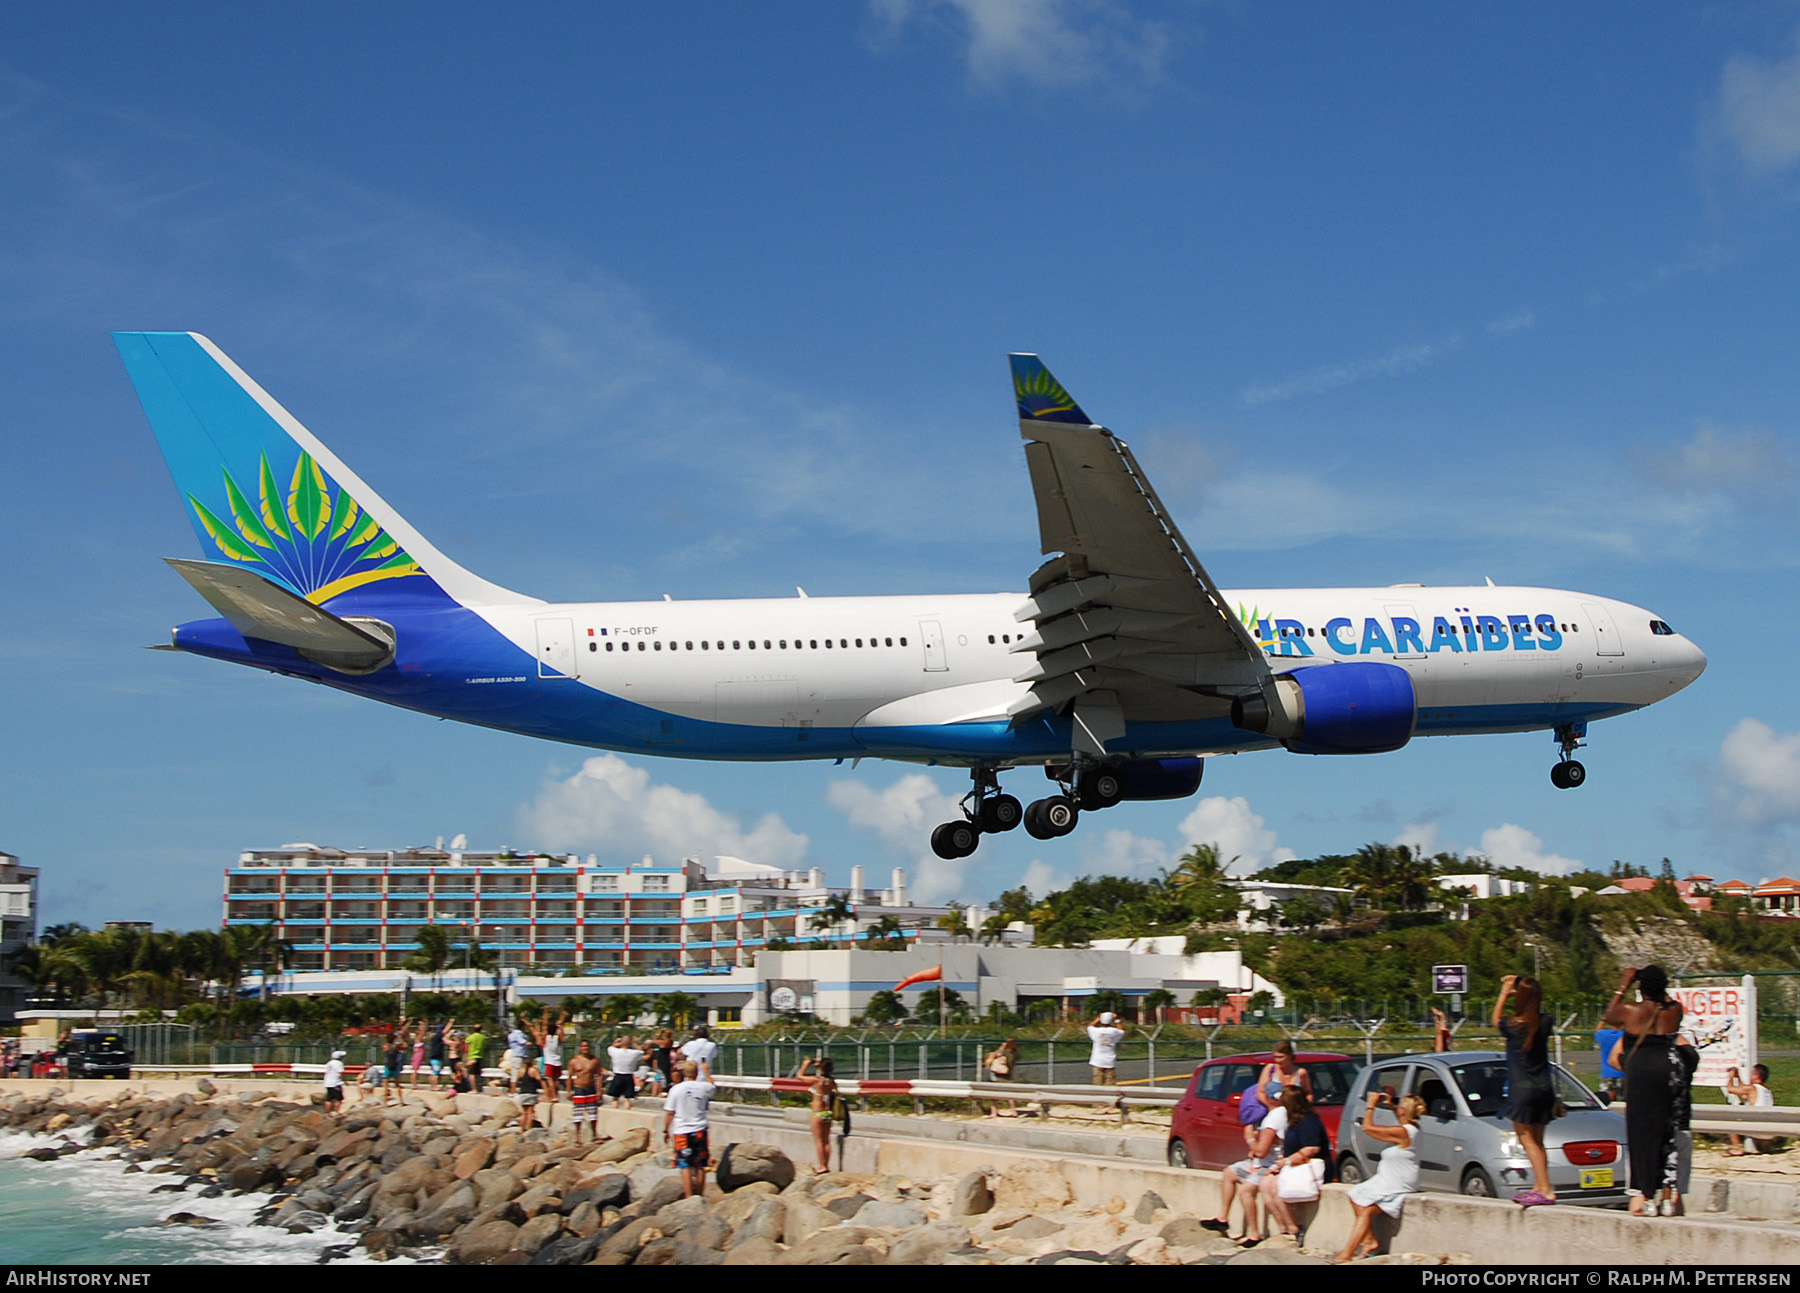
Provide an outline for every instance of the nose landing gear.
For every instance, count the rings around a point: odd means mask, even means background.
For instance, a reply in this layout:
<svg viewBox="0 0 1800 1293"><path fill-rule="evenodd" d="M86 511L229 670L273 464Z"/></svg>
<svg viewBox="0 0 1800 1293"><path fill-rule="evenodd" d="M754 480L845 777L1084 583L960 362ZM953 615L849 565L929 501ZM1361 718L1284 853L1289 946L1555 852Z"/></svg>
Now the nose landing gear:
<svg viewBox="0 0 1800 1293"><path fill-rule="evenodd" d="M1583 764L1572 757L1573 751L1584 747L1587 724L1585 722L1560 726L1553 731L1559 748L1559 760L1551 769L1550 777L1553 785L1560 789L1571 789L1581 786L1586 780L1586 770Z"/></svg>

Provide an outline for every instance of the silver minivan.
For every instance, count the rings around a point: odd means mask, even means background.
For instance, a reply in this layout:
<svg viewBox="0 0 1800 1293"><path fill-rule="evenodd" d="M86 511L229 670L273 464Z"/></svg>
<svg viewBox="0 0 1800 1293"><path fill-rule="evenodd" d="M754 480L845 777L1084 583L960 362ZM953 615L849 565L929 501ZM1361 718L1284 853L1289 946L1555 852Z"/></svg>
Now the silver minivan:
<svg viewBox="0 0 1800 1293"><path fill-rule="evenodd" d="M1338 1139L1340 1180L1351 1184L1373 1175L1385 1144L1365 1134L1360 1126L1369 1091L1380 1089L1395 1097L1415 1093L1427 1104L1414 1140L1421 1190L1505 1198L1534 1184L1529 1161L1510 1123L1499 1115L1505 1101L1507 1067L1504 1051L1474 1051L1418 1054L1380 1061L1361 1072L1346 1104ZM1568 1112L1546 1126L1545 1141L1551 1178L1560 1204L1617 1205L1625 1202L1627 1177L1626 1132L1624 1115L1611 1111L1566 1069L1553 1065L1555 1089ZM1377 1110L1377 1125L1394 1125L1392 1111Z"/></svg>

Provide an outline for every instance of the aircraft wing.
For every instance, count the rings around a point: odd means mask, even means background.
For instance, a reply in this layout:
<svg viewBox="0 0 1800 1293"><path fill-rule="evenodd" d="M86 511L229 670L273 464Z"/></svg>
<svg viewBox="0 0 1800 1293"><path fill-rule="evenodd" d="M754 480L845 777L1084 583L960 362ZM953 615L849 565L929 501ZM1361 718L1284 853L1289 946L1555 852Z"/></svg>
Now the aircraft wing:
<svg viewBox="0 0 1800 1293"><path fill-rule="evenodd" d="M1125 722L1215 717L1228 711L1231 696L1261 688L1272 676L1266 657L1193 553L1126 444L1089 417L1034 354L1009 356L1027 461L1038 511L1042 553L1054 555L1030 578L1030 599L1014 615L1033 627L1014 649L1027 664L1015 678L1032 689L1008 711L1018 720L1047 709L1073 715L1075 752L1101 756L1125 731Z"/></svg>
<svg viewBox="0 0 1800 1293"><path fill-rule="evenodd" d="M235 566L186 559L164 558L186 580L243 636L290 646L310 657L335 665L346 664L354 671L384 663L393 656L393 643L358 624L335 615L250 570Z"/></svg>

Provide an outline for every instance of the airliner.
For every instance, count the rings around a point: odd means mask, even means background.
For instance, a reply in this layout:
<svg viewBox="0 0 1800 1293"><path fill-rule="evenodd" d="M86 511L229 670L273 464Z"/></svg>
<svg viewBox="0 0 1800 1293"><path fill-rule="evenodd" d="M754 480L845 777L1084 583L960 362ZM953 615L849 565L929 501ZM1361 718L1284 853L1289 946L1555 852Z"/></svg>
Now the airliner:
<svg viewBox="0 0 1800 1293"><path fill-rule="evenodd" d="M218 615L178 625L163 648L304 679L430 715L570 744L642 755L714 760L883 759L968 769L962 818L936 827L930 844L946 860L971 856L983 835L1020 827L1041 840L1069 835L1081 816L1127 801L1182 798L1197 793L1207 756L1277 748L1309 755L1384 754L1419 737L1549 730L1555 740L1554 786L1581 786L1587 725L1655 703L1697 680L1707 663L1698 647L1649 610L1587 593L1510 585L1221 590L1201 564L1125 442L1090 417L1034 354L1011 355L1011 375L1045 560L1020 593L554 603L511 592L465 570L439 551L204 335L129 331L114 339L198 536L204 560L166 559ZM1051 792L1025 806L999 784L1005 771L1041 766Z"/></svg>

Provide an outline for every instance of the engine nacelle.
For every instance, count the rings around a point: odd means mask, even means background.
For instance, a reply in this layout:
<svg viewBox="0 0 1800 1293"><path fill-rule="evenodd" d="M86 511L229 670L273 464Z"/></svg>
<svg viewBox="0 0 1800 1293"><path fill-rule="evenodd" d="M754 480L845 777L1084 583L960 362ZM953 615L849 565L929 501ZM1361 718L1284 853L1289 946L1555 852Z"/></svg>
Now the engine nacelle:
<svg viewBox="0 0 1800 1293"><path fill-rule="evenodd" d="M1197 757L1127 761L1107 768L1119 777L1121 789L1120 798L1126 800L1151 800L1184 798L1196 793L1201 783L1203 772L1203 760Z"/></svg>
<svg viewBox="0 0 1800 1293"><path fill-rule="evenodd" d="M1353 754L1385 752L1402 748L1411 738L1416 715L1416 697L1409 673L1396 665L1377 662L1358 662L1311 668L1277 676L1263 692L1232 701L1232 723L1238 728L1274 736L1293 752L1316 754Z"/></svg>

